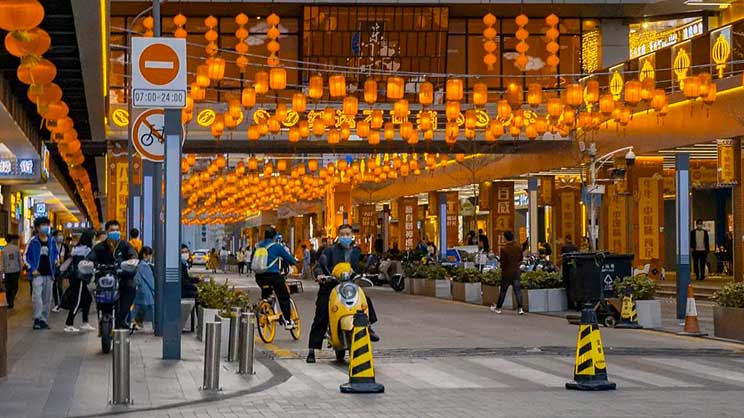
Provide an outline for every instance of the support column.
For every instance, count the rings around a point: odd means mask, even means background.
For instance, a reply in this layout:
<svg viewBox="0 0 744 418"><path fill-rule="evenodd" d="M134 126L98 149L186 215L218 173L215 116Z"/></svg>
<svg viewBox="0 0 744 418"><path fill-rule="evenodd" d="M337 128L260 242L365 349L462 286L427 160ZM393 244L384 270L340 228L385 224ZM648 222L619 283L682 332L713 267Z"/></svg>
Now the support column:
<svg viewBox="0 0 744 418"><path fill-rule="evenodd" d="M538 249L538 180L535 176L528 179L528 216L527 225L530 249L530 253L537 254L539 250Z"/></svg>
<svg viewBox="0 0 744 418"><path fill-rule="evenodd" d="M163 359L181 359L181 337L180 304L181 294L180 275L181 207L180 180L181 176L181 148L182 138L181 111L177 109L167 109L165 113L165 134L166 138L165 153L165 235L164 245L165 273L163 303L162 332L163 337Z"/></svg>
<svg viewBox="0 0 744 418"><path fill-rule="evenodd" d="M677 246L678 253L677 262L676 282L677 292L677 319L685 318L686 310L687 288L690 282L690 246L689 242L690 226L690 203L689 194L690 190L689 163L689 153L679 153L675 155L676 185L676 224Z"/></svg>
<svg viewBox="0 0 744 418"><path fill-rule="evenodd" d="M447 192L440 192L438 195L438 209L437 215L439 238L439 248L440 252L439 256L442 261L446 260L446 257L448 245L448 213L447 211L448 207Z"/></svg>
<svg viewBox="0 0 744 418"><path fill-rule="evenodd" d="M386 204L383 205L382 218L382 223L383 245L383 251L387 253L389 249L390 235L390 205Z"/></svg>
<svg viewBox="0 0 744 418"><path fill-rule="evenodd" d="M734 223L733 242L733 268L734 280L738 282L744 281L744 188L742 184L744 177L744 164L742 164L742 137L736 137L733 145L734 153L734 161L735 183L732 192L732 207Z"/></svg>

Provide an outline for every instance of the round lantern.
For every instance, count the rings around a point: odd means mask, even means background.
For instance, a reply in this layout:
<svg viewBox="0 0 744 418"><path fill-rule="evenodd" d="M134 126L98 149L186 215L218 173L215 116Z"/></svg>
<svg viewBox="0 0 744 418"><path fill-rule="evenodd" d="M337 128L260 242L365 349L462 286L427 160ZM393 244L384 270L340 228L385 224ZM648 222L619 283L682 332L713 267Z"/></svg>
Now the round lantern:
<svg viewBox="0 0 744 418"><path fill-rule="evenodd" d="M307 106L307 99L305 95L301 93L295 93L292 97L292 108L295 112L302 113L306 112Z"/></svg>
<svg viewBox="0 0 744 418"><path fill-rule="evenodd" d="M646 77L641 83L641 99L645 102L649 102L653 97L654 92L655 88L655 79L651 77Z"/></svg>
<svg viewBox="0 0 744 418"><path fill-rule="evenodd" d="M334 108L330 107L326 107L323 111L322 117L323 123L327 126L335 126L336 124L336 111Z"/></svg>
<svg viewBox="0 0 744 418"><path fill-rule="evenodd" d="M353 96L348 96L343 99L343 111L345 115L353 117L358 113L358 99Z"/></svg>
<svg viewBox="0 0 744 418"><path fill-rule="evenodd" d="M323 80L322 76L316 75L310 77L309 81L308 90L308 96L315 100L317 100L323 97Z"/></svg>
<svg viewBox="0 0 744 418"><path fill-rule="evenodd" d="M56 83L52 83L45 85L38 85L36 84L29 86L27 94L28 97L31 102L43 106L61 100L63 95L62 89Z"/></svg>
<svg viewBox="0 0 744 418"><path fill-rule="evenodd" d="M466 130L474 130L476 126L476 120L477 122L476 114L475 110L471 109L470 109L465 112L464 118L465 120L464 124Z"/></svg>
<svg viewBox="0 0 744 418"><path fill-rule="evenodd" d="M423 82L419 87L419 103L423 106L428 106L433 103L434 95L434 88L432 83L428 82Z"/></svg>
<svg viewBox="0 0 744 418"><path fill-rule="evenodd" d="M383 131L384 135L384 139L387 141L392 141L395 137L395 130L394 125L392 122L388 122L384 124L384 129Z"/></svg>
<svg viewBox="0 0 744 418"><path fill-rule="evenodd" d="M346 83L344 75L333 75L329 77L329 90L330 96L335 98L342 97L346 95Z"/></svg>
<svg viewBox="0 0 744 418"><path fill-rule="evenodd" d="M657 113L665 106L667 102L665 90L661 89L655 89L651 101L650 105Z"/></svg>
<svg viewBox="0 0 744 418"><path fill-rule="evenodd" d="M293 126L289 128L288 137L289 142L295 143L299 141L301 137L300 135L300 131L298 127Z"/></svg>
<svg viewBox="0 0 744 418"><path fill-rule="evenodd" d="M511 116L511 112L512 110L511 106L507 100L500 100L498 103L497 108L497 112L498 118L504 121L508 120Z"/></svg>
<svg viewBox="0 0 744 418"><path fill-rule="evenodd" d="M348 140L351 134L351 129L348 123L347 122L343 122L340 127L340 136L343 141Z"/></svg>
<svg viewBox="0 0 744 418"><path fill-rule="evenodd" d="M538 135L543 135L548 129L548 124L546 118L542 117L538 117L535 122L534 125Z"/></svg>
<svg viewBox="0 0 744 418"><path fill-rule="evenodd" d="M299 130L301 138L308 138L310 135L310 129L309 124L307 120L301 120L298 125Z"/></svg>
<svg viewBox="0 0 744 418"><path fill-rule="evenodd" d="M191 84L190 92L190 96L193 100L195 102L199 102L203 101L206 97L206 90L195 83Z"/></svg>
<svg viewBox="0 0 744 418"><path fill-rule="evenodd" d="M406 121L401 124L399 130L400 128L400 136L403 138L408 138L412 133L414 129L413 124L410 122Z"/></svg>
<svg viewBox="0 0 744 418"><path fill-rule="evenodd" d="M706 95L702 97L703 103L707 105L711 105L715 102L717 94L717 85L714 83L709 83L708 86L708 90Z"/></svg>
<svg viewBox="0 0 744 418"><path fill-rule="evenodd" d="M370 125L372 129L381 129L383 126L384 120L383 115L383 111L381 110L374 110L371 112L371 116Z"/></svg>
<svg viewBox="0 0 744 418"><path fill-rule="evenodd" d="M496 140L504 134L504 127L501 121L494 119L489 124L489 132Z"/></svg>
<svg viewBox="0 0 744 418"><path fill-rule="evenodd" d="M641 100L641 92L642 86L640 81L636 80L630 80L625 84L624 93L624 98L625 104L632 107L637 105Z"/></svg>
<svg viewBox="0 0 744 418"><path fill-rule="evenodd" d="M197 65L196 74L196 78L195 83L200 87L204 88L208 87L210 83L209 72L209 67L207 64Z"/></svg>
<svg viewBox="0 0 744 418"><path fill-rule="evenodd" d="M394 100L399 100L404 97L405 89L405 83L403 77L392 76L387 78L387 87L386 94L387 98Z"/></svg>
<svg viewBox="0 0 744 418"><path fill-rule="evenodd" d="M275 67L270 70L269 82L271 90L285 90L287 83L287 74L285 68Z"/></svg>
<svg viewBox="0 0 744 418"><path fill-rule="evenodd" d="M448 101L445 108L445 113L447 121L454 121L459 117L460 113L460 102L456 101Z"/></svg>
<svg viewBox="0 0 744 418"><path fill-rule="evenodd" d="M367 79L364 84L364 101L368 104L372 104L376 103L377 99L378 92L377 87L377 82L373 79Z"/></svg>
<svg viewBox="0 0 744 418"><path fill-rule="evenodd" d="M393 108L393 112L395 117L401 119L406 119L409 113L409 106L407 100L402 99L395 102Z"/></svg>
<svg viewBox="0 0 744 418"><path fill-rule="evenodd" d="M513 82L508 85L505 95L507 102L513 107L517 108L521 106L523 99L523 93L521 85Z"/></svg>
<svg viewBox="0 0 744 418"><path fill-rule="evenodd" d="M700 79L696 76L685 78L684 82L684 86L683 90L684 96L688 99L694 99L700 96Z"/></svg>
<svg viewBox="0 0 744 418"><path fill-rule="evenodd" d="M472 100L473 104L477 106L486 106L488 99L488 86L484 83L476 83L473 85Z"/></svg>
<svg viewBox="0 0 744 418"><path fill-rule="evenodd" d="M528 85L527 101L530 106L534 108L540 106L542 102L542 86L537 83L532 83Z"/></svg>
<svg viewBox="0 0 744 418"><path fill-rule="evenodd" d="M255 78L253 86L257 94L264 94L268 93L270 87L269 78L269 73L264 71L260 71L255 73Z"/></svg>
<svg viewBox="0 0 744 418"><path fill-rule="evenodd" d="M225 59L218 57L212 57L207 60L208 70L208 76L210 80L219 81L224 78L225 70Z"/></svg>
<svg viewBox="0 0 744 418"><path fill-rule="evenodd" d="M374 146L374 145L378 145L380 142L380 134L379 130L371 130L368 137L368 144Z"/></svg>
<svg viewBox="0 0 744 418"><path fill-rule="evenodd" d="M581 84L575 83L567 85L565 92L565 101L566 105L576 108L583 104L583 90Z"/></svg>
<svg viewBox="0 0 744 418"><path fill-rule="evenodd" d="M535 140L538 135L537 130L534 124L532 124L525 127L525 137L526 135L529 140Z"/></svg>
<svg viewBox="0 0 744 418"><path fill-rule="evenodd" d="M313 123L312 130L313 135L317 137L322 137L325 133L326 126L323 122L323 121L319 119L315 119Z"/></svg>
<svg viewBox="0 0 744 418"><path fill-rule="evenodd" d="M241 97L241 103L243 107L248 108L252 108L256 103L256 93L255 88L247 87L242 90Z"/></svg>
<svg viewBox="0 0 744 418"><path fill-rule="evenodd" d="M448 79L446 83L446 100L451 101L459 101L463 99L463 79Z"/></svg>
<svg viewBox="0 0 744 418"><path fill-rule="evenodd" d="M445 130L445 140L447 144L455 144L459 135L459 127L456 122L452 121L447 122Z"/></svg>
<svg viewBox="0 0 744 418"><path fill-rule="evenodd" d="M367 138L369 134L370 130L370 128L369 123L363 120L362 121L358 121L356 127L357 135L361 138Z"/></svg>
<svg viewBox="0 0 744 418"><path fill-rule="evenodd" d="M40 56L49 50L51 43L51 39L46 31L39 28L35 28L29 31L9 32L5 38L5 45L6 49L10 54L20 58L30 55L36 56Z"/></svg>
<svg viewBox="0 0 744 418"><path fill-rule="evenodd" d="M561 115L563 110L563 106L560 99L556 98L549 98L547 104L547 108L548 114L551 118L558 119Z"/></svg>
<svg viewBox="0 0 744 418"><path fill-rule="evenodd" d="M41 23L44 17L44 8L40 2L36 0L9 0L0 5L0 28L8 32L17 31L23 31L33 29Z"/></svg>
<svg viewBox="0 0 744 418"><path fill-rule="evenodd" d="M340 135L338 130L334 128L331 128L328 132L327 142L330 144L338 144L340 141Z"/></svg>
<svg viewBox="0 0 744 418"><path fill-rule="evenodd" d="M613 96L610 94L605 94L600 97L599 102L599 108L601 113L605 116L610 116L615 108L615 102Z"/></svg>
<svg viewBox="0 0 744 418"><path fill-rule="evenodd" d="M288 114L288 110L286 105L282 103L276 105L275 112L275 116L278 121L282 122L286 120Z"/></svg>

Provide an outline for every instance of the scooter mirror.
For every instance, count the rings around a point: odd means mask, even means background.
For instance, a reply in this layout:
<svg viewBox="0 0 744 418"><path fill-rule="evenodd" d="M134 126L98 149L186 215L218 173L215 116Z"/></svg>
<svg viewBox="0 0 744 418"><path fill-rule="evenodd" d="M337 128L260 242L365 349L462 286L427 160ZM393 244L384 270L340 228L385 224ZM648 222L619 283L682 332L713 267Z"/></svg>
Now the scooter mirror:
<svg viewBox="0 0 744 418"><path fill-rule="evenodd" d="M369 279L365 277L360 276L356 278L355 278L354 282L360 287L364 288L366 287L370 287L374 286L374 283Z"/></svg>

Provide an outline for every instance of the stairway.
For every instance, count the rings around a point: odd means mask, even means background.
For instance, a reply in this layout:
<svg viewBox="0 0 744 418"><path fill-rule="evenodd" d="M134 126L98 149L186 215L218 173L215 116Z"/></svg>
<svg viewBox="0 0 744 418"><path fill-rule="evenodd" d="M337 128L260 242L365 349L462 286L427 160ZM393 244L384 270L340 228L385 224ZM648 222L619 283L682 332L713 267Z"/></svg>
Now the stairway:
<svg viewBox="0 0 744 418"><path fill-rule="evenodd" d="M724 278L720 277L710 277L703 281L692 280L696 300L710 300L713 293L732 281L732 279L728 277ZM674 298L676 295L676 282L672 276L671 281L668 275L666 280L657 282L656 297L669 297Z"/></svg>

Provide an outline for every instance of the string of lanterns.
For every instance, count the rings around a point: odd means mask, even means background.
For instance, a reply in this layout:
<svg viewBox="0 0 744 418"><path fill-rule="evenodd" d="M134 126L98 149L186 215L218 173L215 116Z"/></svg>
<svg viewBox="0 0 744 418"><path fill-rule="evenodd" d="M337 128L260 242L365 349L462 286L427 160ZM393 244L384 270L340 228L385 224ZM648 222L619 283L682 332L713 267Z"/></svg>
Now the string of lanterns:
<svg viewBox="0 0 744 418"><path fill-rule="evenodd" d="M8 52L21 60L16 73L19 81L29 86L27 96L30 101L36 105L37 112L44 120L44 125L49 132L51 140L56 143L61 157L68 166L70 176L74 182L78 193L95 227L100 227L98 213L93 194L91 182L88 173L82 165L85 160L81 150L81 143L78 139L78 134L74 127L74 122L68 115L70 107L62 100L63 92L59 85L53 82L57 74L56 66L42 56L51 48L51 39L46 31L38 27L44 18L45 12L43 5L37 0L16 0L0 3L0 29L8 31L5 40L5 47Z"/></svg>

